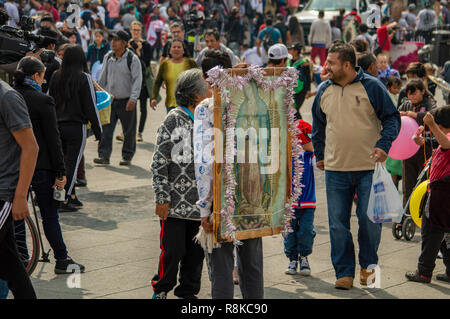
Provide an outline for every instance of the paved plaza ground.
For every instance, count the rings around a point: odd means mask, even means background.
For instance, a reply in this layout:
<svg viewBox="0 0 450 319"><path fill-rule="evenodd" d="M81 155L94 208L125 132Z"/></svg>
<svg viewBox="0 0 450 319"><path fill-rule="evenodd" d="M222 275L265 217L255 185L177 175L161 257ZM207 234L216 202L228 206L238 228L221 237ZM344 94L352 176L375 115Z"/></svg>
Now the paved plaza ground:
<svg viewBox="0 0 450 319"><path fill-rule="evenodd" d="M151 298L153 293L150 280L156 272L160 253L159 242L160 224L154 212L154 194L151 185L150 165L155 147L156 131L165 114L165 109L161 103L156 111L149 109L149 115L144 134L144 143L137 143L137 152L130 167L119 166L122 143L115 141L111 165L102 167L92 163L97 154L97 145L92 136L88 141L85 153L88 187L78 189L78 196L85 206L77 213L61 213L60 218L64 236L71 257L86 266L86 272L81 275L80 288L68 288L66 275L54 275L54 259L49 263L39 263L32 276L32 280L39 298L64 298L77 299L100 298ZM390 299L405 298L450 298L450 285L434 280L430 285L407 282L404 276L406 271L415 269L420 251L420 228L412 241L395 240L392 235L390 223L384 226L379 251L381 274L381 289L362 288L359 284L359 266L356 270L355 286L350 292L334 289L335 276L330 257L330 243L324 180L324 173L316 171L317 208L315 218L315 229L317 233L312 254L309 258L312 270L311 277L293 276L283 274L288 262L283 252L282 236L265 237L263 241L265 297L279 299L318 298L367 298L371 299L386 298ZM199 297L210 299L210 284L205 266L203 270L202 285ZM302 111L305 119L310 121L312 98L306 102ZM351 226L357 250L357 221L353 208ZM437 260L435 274L444 272L443 260ZM239 289L236 285L235 298L241 298ZM115 136L122 131L119 124ZM175 298L171 292L168 298Z"/></svg>

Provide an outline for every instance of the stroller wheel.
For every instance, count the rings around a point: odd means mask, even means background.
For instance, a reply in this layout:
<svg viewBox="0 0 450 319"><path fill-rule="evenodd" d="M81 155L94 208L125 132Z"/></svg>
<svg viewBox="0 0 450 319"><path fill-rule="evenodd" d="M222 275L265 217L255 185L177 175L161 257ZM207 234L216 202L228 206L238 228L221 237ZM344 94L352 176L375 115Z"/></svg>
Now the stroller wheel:
<svg viewBox="0 0 450 319"><path fill-rule="evenodd" d="M416 228L415 224L412 219L412 218L409 217L404 221L402 229L405 239L405 240L409 241L412 240L415 234L415 230Z"/></svg>
<svg viewBox="0 0 450 319"><path fill-rule="evenodd" d="M401 239L403 237L403 233L402 224L400 223L394 223L392 226L392 231L394 238L399 239Z"/></svg>

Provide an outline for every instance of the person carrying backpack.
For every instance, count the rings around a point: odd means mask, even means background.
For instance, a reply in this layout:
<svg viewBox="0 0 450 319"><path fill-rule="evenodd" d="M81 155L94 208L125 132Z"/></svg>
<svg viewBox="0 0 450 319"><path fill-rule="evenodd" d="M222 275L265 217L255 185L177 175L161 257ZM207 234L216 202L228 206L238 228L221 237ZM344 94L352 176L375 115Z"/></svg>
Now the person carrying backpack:
<svg viewBox="0 0 450 319"><path fill-rule="evenodd" d="M268 59L267 54L269 48L273 45L277 43L282 43L282 37L280 31L272 26L273 22L272 17L268 17L266 20L266 27L259 33L258 38L256 43L257 51L258 55L263 58L263 63L267 63ZM263 46L263 50L261 50L261 45Z"/></svg>
<svg viewBox="0 0 450 319"><path fill-rule="evenodd" d="M124 135L124 142L122 150L122 160L119 165L125 166L129 166L136 150L136 103L140 95L142 83L142 70L139 58L131 51L127 49L129 38L128 34L124 31L118 31L113 34L111 43L112 51L105 56L102 70L99 80L99 85L108 92L113 95L114 99L111 106L111 119L109 124L103 126L103 134L98 147L99 158L94 159L94 163L108 165L112 150L113 133L118 120L122 123Z"/></svg>

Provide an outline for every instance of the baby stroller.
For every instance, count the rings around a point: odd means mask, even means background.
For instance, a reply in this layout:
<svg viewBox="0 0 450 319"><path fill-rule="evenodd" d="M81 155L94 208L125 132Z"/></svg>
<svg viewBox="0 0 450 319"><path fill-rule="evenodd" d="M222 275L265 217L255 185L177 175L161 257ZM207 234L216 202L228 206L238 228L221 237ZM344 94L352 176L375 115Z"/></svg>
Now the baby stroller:
<svg viewBox="0 0 450 319"><path fill-rule="evenodd" d="M408 209L413 192L412 192L403 210L403 215L402 219L400 223L394 223L392 227L392 231L394 238L399 239L403 237L408 241L412 240L415 234L416 226L410 214L407 214ZM426 164L424 168L419 175L417 179L417 182L414 188L416 190L417 186L427 179L427 171L430 169L431 157Z"/></svg>

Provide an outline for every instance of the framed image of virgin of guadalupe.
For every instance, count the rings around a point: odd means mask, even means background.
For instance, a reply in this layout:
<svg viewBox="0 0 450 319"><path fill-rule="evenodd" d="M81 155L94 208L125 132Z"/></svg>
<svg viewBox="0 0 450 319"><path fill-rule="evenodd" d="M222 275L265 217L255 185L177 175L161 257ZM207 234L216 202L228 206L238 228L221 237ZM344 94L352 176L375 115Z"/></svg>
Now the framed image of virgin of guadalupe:
<svg viewBox="0 0 450 319"><path fill-rule="evenodd" d="M214 241L218 243L228 241L235 241L273 235L289 229L292 212L292 198L297 198L301 191L300 187L292 188L292 184L300 186L301 169L297 169L297 174L292 175L293 157L297 158L301 149L295 148L297 136L295 121L295 111L292 107L293 88L297 83L296 71L291 68L263 68L252 66L247 69L236 69L224 70L216 67L210 71L208 80L214 88L214 166L213 187Z"/></svg>

